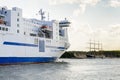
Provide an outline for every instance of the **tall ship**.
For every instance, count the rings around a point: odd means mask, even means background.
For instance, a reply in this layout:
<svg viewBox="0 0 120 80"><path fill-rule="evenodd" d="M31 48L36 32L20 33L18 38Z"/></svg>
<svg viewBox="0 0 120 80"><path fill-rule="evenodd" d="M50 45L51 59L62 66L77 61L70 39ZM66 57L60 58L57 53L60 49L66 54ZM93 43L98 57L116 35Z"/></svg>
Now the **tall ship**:
<svg viewBox="0 0 120 80"><path fill-rule="evenodd" d="M23 18L22 15L22 9L15 7L9 10L7 7L0 7L0 64L7 64L26 63L32 63L49 62L53 62L57 60L69 47L70 45L68 41L67 27L68 28L70 24L70 23L67 19L59 21L55 20L45 20L44 11L43 13L42 8L39 12L40 16L41 14L41 19L31 19Z"/></svg>

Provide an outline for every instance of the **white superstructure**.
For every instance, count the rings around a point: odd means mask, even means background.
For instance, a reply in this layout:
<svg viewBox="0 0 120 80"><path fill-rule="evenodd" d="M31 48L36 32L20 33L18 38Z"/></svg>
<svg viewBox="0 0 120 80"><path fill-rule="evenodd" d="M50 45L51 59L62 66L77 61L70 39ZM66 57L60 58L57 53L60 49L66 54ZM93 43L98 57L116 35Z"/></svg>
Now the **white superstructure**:
<svg viewBox="0 0 120 80"><path fill-rule="evenodd" d="M69 27L70 21L69 23L66 19L62 21L58 21L54 20L50 21L45 21L44 18L44 11L43 13L41 9L40 12L41 16L41 20L33 19L27 19L22 17L22 10L19 8L15 7L10 10L5 7L1 7L0 10L0 64L16 63L27 62L49 62L54 61L60 57L70 45L69 44L68 42L67 27Z"/></svg>

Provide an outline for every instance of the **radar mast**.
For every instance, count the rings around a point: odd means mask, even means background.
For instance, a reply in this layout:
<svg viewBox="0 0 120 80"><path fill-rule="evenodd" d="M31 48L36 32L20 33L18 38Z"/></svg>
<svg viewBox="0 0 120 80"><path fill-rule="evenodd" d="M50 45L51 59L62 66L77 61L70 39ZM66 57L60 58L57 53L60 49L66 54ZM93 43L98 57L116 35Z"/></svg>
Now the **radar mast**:
<svg viewBox="0 0 120 80"><path fill-rule="evenodd" d="M45 18L45 13L41 8L39 12L39 13L41 16L41 20L44 20Z"/></svg>

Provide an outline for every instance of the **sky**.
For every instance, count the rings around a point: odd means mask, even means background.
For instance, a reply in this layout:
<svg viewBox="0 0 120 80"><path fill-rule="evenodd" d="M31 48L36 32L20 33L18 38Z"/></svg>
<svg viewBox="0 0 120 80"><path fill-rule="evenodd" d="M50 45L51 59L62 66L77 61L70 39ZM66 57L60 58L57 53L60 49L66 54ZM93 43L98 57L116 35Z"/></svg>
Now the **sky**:
<svg viewBox="0 0 120 80"><path fill-rule="evenodd" d="M13 7L18 7L23 9L23 17L28 18L35 18L40 19L40 17L41 16L37 15L39 10L42 8L46 13L46 17L49 12L50 20L56 19L57 20L61 20L65 18L66 18L71 22L71 26L68 28L69 40L69 41L71 45L69 49L67 50L73 51L71 50L78 51L84 51L89 50L89 44L88 44L90 40L93 41L102 43L103 50L120 50L120 0L0 0L0 6L6 6L10 9Z"/></svg>

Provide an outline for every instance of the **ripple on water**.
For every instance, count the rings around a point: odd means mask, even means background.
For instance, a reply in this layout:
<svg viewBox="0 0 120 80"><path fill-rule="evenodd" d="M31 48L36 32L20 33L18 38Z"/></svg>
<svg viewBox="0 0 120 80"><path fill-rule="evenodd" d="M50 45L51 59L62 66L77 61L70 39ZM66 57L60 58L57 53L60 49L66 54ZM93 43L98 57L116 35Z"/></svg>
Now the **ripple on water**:
<svg viewBox="0 0 120 80"><path fill-rule="evenodd" d="M32 64L16 65L0 66L0 80L120 80L120 59L61 59L65 62L46 63L38 64Z"/></svg>

